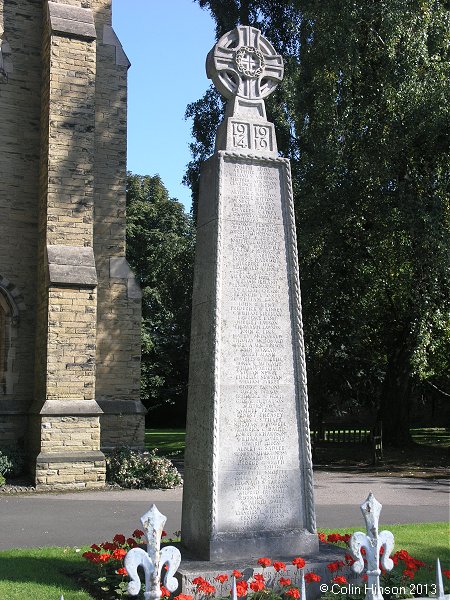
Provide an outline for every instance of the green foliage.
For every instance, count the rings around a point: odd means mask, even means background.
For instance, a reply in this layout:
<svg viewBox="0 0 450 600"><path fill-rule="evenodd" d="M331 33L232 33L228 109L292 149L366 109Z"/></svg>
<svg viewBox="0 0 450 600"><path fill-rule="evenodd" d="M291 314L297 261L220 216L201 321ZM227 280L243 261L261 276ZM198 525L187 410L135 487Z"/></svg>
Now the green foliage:
<svg viewBox="0 0 450 600"><path fill-rule="evenodd" d="M198 0L215 18L218 37L239 23L244 9L247 22L260 28L285 58L285 80L267 102L268 118L275 123L281 152L292 160L310 392L315 415L352 412L363 405L379 412L384 424L385 442L403 444L409 440L409 418L412 399L426 392L442 399L450 389L448 381L450 347L449 302L447 278L449 239L448 215L449 203L448 179L450 106L448 102L450 17L447 3L442 0L353 1L271 0L226 1ZM208 126L208 112L212 105L211 126L218 121L218 102L210 95L188 108L198 143L189 169L192 182L196 161L213 149L206 131L196 134L201 124Z"/></svg>
<svg viewBox="0 0 450 600"><path fill-rule="evenodd" d="M129 596L127 591L129 579L127 571L124 566L124 560L129 550L145 542L143 538L144 534L141 530L135 530L131 536L127 538L123 534L119 533L115 534L113 540L91 545L89 550L82 554L83 558L87 560L86 568L82 575L83 580L96 597L113 600Z"/></svg>
<svg viewBox="0 0 450 600"><path fill-rule="evenodd" d="M192 132L194 141L190 143L190 148L192 156L192 160L187 166L183 182L191 188L193 201L192 212L195 221L197 217L197 200L199 192L199 185L200 165L214 151L215 133L223 115L224 109L224 102L213 86L210 86L203 97L196 102L189 104L186 110L185 118L193 118Z"/></svg>
<svg viewBox="0 0 450 600"><path fill-rule="evenodd" d="M0 486L1 488L4 484L5 486L6 481L5 477L0 473Z"/></svg>
<svg viewBox="0 0 450 600"><path fill-rule="evenodd" d="M12 462L4 450L0 450L0 474L3 475L7 475L12 469Z"/></svg>
<svg viewBox="0 0 450 600"><path fill-rule="evenodd" d="M194 244L194 230L191 217L185 213L182 205L170 197L159 176L140 176L129 173L127 180L127 258L140 281L143 293L142 362L141 395L143 402L150 411L149 416L154 424L157 413L164 416L164 420L170 419L174 425L184 425L187 394L187 387Z"/></svg>
<svg viewBox="0 0 450 600"><path fill-rule="evenodd" d="M24 471L25 465L25 454L23 450L14 446L0 448L0 475L14 477L21 475Z"/></svg>
<svg viewBox="0 0 450 600"><path fill-rule="evenodd" d="M155 451L143 451L133 450L126 447L122 447L114 450L106 456L106 460L107 472L106 476L109 483L117 484L124 488L134 489L155 488L159 488L168 489L176 487L183 482L180 475L169 459L157 456Z"/></svg>

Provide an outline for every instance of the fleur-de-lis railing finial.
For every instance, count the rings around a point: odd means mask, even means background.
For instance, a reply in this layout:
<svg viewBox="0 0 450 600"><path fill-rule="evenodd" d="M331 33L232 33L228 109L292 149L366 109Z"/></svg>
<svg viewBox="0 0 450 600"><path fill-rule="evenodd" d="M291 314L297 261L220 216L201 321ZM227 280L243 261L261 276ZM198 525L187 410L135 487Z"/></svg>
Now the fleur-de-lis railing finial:
<svg viewBox="0 0 450 600"><path fill-rule="evenodd" d="M147 552L140 548L133 548L127 554L124 561L125 567L131 580L128 585L128 594L132 596L138 595L141 589L141 582L137 570L140 565L143 569L145 576L145 587L144 600L158 600L161 596L160 582L163 567L168 568L164 577L164 585L170 592L174 592L178 586L178 581L174 576L181 562L181 555L179 550L173 546L166 546L161 551L160 547L162 532L167 518L160 513L154 503L148 512L141 517L141 522L146 533L147 541Z"/></svg>
<svg viewBox="0 0 450 600"><path fill-rule="evenodd" d="M392 533L388 531L378 532L379 517L381 512L382 506L370 492L368 498L362 503L360 507L366 523L367 534L360 532L356 532L352 535L349 543L352 554L356 560L352 567L356 573L361 573L364 568L364 558L361 551L364 547L367 564L367 575L368 579L365 600L383 600L380 588L380 577L381 573L380 564L380 558L382 568L387 571L391 571L395 563L389 558L394 546L394 537ZM380 552L383 547L384 552L380 557Z"/></svg>

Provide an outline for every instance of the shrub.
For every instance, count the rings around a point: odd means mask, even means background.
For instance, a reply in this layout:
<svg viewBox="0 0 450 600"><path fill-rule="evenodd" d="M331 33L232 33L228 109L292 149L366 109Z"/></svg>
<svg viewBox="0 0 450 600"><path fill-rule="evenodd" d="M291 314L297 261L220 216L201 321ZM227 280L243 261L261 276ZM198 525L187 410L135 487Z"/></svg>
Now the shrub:
<svg viewBox="0 0 450 600"><path fill-rule="evenodd" d="M0 474L4 476L16 477L20 475L24 472L25 464L25 454L23 450L17 447L6 447L0 448Z"/></svg>
<svg viewBox="0 0 450 600"><path fill-rule="evenodd" d="M107 472L107 482L114 483L126 488L138 489L149 488L174 488L182 483L182 478L177 470L167 458L157 456L155 451L145 451L133 450L127 447L124 447L113 450L106 458Z"/></svg>
<svg viewBox="0 0 450 600"><path fill-rule="evenodd" d="M0 476L0 487L2 487L6 482L6 481L3 475L1 473Z"/></svg>
<svg viewBox="0 0 450 600"><path fill-rule="evenodd" d="M4 450L0 450L0 475L5 476L3 475L9 474L12 468L12 462L9 458L4 452L6 452Z"/></svg>

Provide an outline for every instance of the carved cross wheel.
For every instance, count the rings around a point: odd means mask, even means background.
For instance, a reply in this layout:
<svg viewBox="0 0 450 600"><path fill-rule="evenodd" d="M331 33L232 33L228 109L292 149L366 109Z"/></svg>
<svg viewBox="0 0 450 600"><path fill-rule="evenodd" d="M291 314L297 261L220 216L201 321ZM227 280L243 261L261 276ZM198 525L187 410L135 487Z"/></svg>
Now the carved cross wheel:
<svg viewBox="0 0 450 600"><path fill-rule="evenodd" d="M268 96L283 78L284 70L282 57L276 53L271 43L263 37L258 29L248 26L240 26L222 36L208 55L206 64L208 76L222 95L229 99L237 96L251 100L259 100Z"/></svg>

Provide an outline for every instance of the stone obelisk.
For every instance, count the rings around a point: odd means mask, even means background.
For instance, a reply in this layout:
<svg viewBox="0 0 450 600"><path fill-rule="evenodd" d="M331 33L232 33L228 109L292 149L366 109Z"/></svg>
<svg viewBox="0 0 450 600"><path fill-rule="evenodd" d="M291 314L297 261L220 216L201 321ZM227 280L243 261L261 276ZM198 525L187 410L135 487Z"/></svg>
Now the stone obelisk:
<svg viewBox="0 0 450 600"><path fill-rule="evenodd" d="M228 100L225 118L218 131L215 154L203 164L201 176L195 268L182 526L182 544L199 559L219 561L265 556L309 555L318 550L315 522L305 366L296 237L289 161L278 156L274 126L267 121L264 100L283 78L283 62L270 43L254 27L240 26L222 37L207 56L207 73L217 88Z"/></svg>

